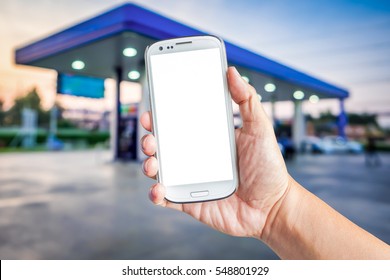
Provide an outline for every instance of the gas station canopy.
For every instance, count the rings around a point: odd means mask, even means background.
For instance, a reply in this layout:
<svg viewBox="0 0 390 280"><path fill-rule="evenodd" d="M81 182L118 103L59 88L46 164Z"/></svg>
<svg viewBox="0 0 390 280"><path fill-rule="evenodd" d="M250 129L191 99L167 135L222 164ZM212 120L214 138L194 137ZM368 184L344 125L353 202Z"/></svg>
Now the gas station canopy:
<svg viewBox="0 0 390 280"><path fill-rule="evenodd" d="M105 78L115 78L122 80L137 81L144 72L144 51L146 46L158 40L182 36L205 35L206 33L195 29L131 3L128 3L45 38L20 48L16 50L16 63L53 69L61 73L70 73ZM249 81L262 96L263 101L279 101L299 99L307 99L312 95L317 95L320 99L327 98L345 99L349 95L348 91L315 78L225 41L229 65L235 65L242 75L247 77ZM121 72L121 77L116 76Z"/></svg>

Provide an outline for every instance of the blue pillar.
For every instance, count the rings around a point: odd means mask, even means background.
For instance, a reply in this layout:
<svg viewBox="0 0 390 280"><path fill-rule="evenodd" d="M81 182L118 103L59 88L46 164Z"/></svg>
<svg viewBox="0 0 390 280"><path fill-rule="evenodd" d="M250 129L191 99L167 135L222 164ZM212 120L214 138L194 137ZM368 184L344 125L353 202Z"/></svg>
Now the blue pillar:
<svg viewBox="0 0 390 280"><path fill-rule="evenodd" d="M119 66L115 68L116 80L116 85L115 104L115 108L113 112L113 121L112 123L113 127L111 131L111 135L110 136L112 140L111 143L112 147L113 159L114 161L119 159L120 157L120 132L121 110L121 104L120 97L121 93L120 89L120 85L122 81L122 77L123 71L122 67Z"/></svg>
<svg viewBox="0 0 390 280"><path fill-rule="evenodd" d="M347 123L347 116L345 110L344 104L344 100L343 98L339 100L340 102L340 112L338 118L338 133L340 137L346 138L345 131L345 127Z"/></svg>

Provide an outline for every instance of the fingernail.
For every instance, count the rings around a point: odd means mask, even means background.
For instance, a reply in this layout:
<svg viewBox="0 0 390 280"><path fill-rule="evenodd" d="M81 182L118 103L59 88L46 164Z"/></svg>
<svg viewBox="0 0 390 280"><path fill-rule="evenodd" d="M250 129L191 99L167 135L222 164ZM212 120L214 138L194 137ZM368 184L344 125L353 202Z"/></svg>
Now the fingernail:
<svg viewBox="0 0 390 280"><path fill-rule="evenodd" d="M145 174L147 170L146 167L146 161L148 160L145 160L142 165L142 169Z"/></svg>
<svg viewBox="0 0 390 280"><path fill-rule="evenodd" d="M245 84L245 82L240 74L236 68L237 67L233 67L234 69L234 76L235 74L237 78L239 78L241 84Z"/></svg>
<svg viewBox="0 0 390 280"><path fill-rule="evenodd" d="M153 188L152 186L149 190L149 191L148 195L150 200L153 201L153 195L152 194Z"/></svg>
<svg viewBox="0 0 390 280"><path fill-rule="evenodd" d="M149 136L145 136L142 142L142 143L141 147L143 152L145 152L145 146L147 146L149 141L148 138L149 140Z"/></svg>
<svg viewBox="0 0 390 280"><path fill-rule="evenodd" d="M235 70L233 70L235 74L236 75L240 77L241 77L241 76L236 68L236 67L233 66L233 69Z"/></svg>

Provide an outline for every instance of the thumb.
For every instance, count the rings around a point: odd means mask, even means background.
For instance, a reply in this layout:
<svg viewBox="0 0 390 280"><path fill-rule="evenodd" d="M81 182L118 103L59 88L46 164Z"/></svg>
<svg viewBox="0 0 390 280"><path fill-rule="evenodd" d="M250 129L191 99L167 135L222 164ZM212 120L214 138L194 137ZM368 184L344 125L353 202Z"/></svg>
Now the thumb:
<svg viewBox="0 0 390 280"><path fill-rule="evenodd" d="M256 135L258 131L259 133L260 126L270 122L264 111L258 97L255 89L245 81L243 80L241 76L238 72L235 67L229 67L228 72L228 83L232 98L239 106L240 112L242 118L243 124L243 129Z"/></svg>

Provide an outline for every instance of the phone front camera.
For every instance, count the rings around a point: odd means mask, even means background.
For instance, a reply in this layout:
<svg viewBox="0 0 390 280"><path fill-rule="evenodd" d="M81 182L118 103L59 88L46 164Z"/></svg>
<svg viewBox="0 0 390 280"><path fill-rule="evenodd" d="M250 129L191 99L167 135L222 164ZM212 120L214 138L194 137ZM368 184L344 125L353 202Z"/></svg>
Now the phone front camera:
<svg viewBox="0 0 390 280"><path fill-rule="evenodd" d="M159 50L162 51L163 49L162 45L161 47L160 45Z"/></svg>

